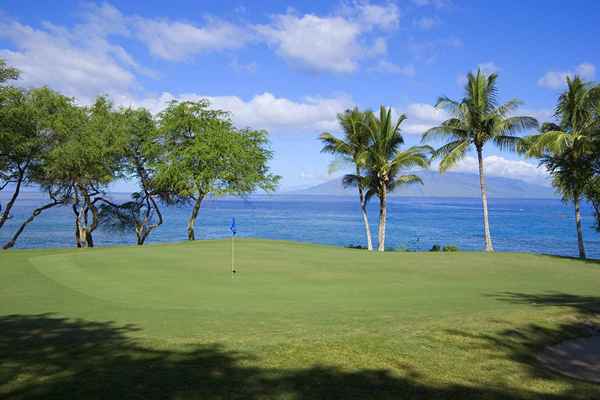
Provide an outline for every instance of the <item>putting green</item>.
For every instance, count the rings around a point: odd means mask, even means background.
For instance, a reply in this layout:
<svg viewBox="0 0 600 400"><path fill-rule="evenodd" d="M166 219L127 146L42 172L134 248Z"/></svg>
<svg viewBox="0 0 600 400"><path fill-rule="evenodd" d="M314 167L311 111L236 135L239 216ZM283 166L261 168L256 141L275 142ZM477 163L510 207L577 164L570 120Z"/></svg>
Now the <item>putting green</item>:
<svg viewBox="0 0 600 400"><path fill-rule="evenodd" d="M153 354L150 362L167 375L142 378L168 391L172 376L182 376L182 388L194 381L196 390L216 391L226 398L231 381L248 387L244 368L214 388L210 377L196 382L188 365L218 366L225 354L217 353L215 361L199 361L188 350L207 345L247 355L235 368L247 367L268 378L284 372L294 375L292 381L267 384L258 391L267 397L298 398L288 394L307 386L322 388L304 398L363 398L373 385L370 373L358 379L321 376L322 370L310 370L319 382L341 379L332 392L304 375L303 368L323 364L350 371L385 371L409 381L388 381L389 398L397 398L407 385L437 398L478 398L479 389L487 391L486 398L520 399L562 393L568 398L590 399L600 394L595 387L561 378L539 378L534 355L546 345L584 334L579 323L596 319L600 308L600 267L599 263L528 254L442 253L370 253L365 251L297 243L247 239L236 243L236 275L230 273L230 241L210 241L137 247L11 251L0 254L0 350L10 355L0 366L0 394L28 387L28 378L45 388L57 356L66 358L57 373L72 363L70 372L86 374L98 364L108 371L96 378L86 376L87 386L75 379L60 387L54 398L70 397L65 388L90 396L107 376L121 395L127 398L141 367L135 362L123 365L123 350L135 360ZM145 399L155 389L143 386L130 394ZM267 394L278 385L285 385L280 397ZM168 368L157 360L156 352L171 360ZM175 368L171 356L185 363ZM40 362L37 353L52 353ZM13 376L16 364L24 371ZM38 363L41 369L25 372ZM22 357L30 348L31 358ZM81 361L72 361L79 353Z"/></svg>
<svg viewBox="0 0 600 400"><path fill-rule="evenodd" d="M237 275L230 274L230 249L228 241L207 241L188 244L106 248L31 255L28 260L35 270L71 296L78 298L75 309L89 304L97 315L110 315L112 309L118 309L117 317L127 310L135 322L147 328L147 334L169 337L208 334L203 329L198 333L198 322L227 330L245 324L245 330L260 332L266 324L283 328L294 326L323 334L322 329L342 324L362 330L417 320L425 321L439 318L468 317L476 313L498 313L519 309L517 305L497 299L503 292L536 293L558 289L593 294L600 283L600 275L595 265L580 264L575 272L571 261L531 255L470 253L438 254L391 253L381 254L323 246L241 239L237 246ZM68 314L71 304L63 303L61 309L46 310ZM163 326L167 319L175 329Z"/></svg>

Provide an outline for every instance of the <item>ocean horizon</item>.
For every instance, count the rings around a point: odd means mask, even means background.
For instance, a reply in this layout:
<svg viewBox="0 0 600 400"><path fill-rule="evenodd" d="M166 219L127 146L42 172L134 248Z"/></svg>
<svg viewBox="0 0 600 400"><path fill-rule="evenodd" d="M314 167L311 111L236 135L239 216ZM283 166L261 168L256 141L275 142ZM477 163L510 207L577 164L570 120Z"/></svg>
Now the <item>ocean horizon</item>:
<svg viewBox="0 0 600 400"><path fill-rule="evenodd" d="M229 238L231 218L235 217L239 236L294 241L340 246L364 246L366 242L357 200L352 196L300 195L276 194L272 195L255 195L245 198L212 198L204 201L196 224L196 236L199 240ZM390 199L386 235L386 248L398 250L427 251L434 245L453 245L464 251L478 251L483 249L481 201L477 198L451 198L397 197ZM578 256L573 206L556 199L515 199L493 198L489 200L491 229L495 250L503 252L526 252L570 256ZM15 248L75 247L73 213L66 206L46 211L30 224L20 238ZM162 206L165 223L150 234L147 243L177 242L186 240L186 226L191 206ZM0 242L5 243L16 229L46 197L42 193L25 192L15 206L11 218L0 232ZM590 258L600 258L600 234L593 228L593 209L584 203L582 213L586 249ZM96 246L135 245L135 233L112 232L101 227L93 234ZM370 223L375 242L378 216L376 201L369 205ZM125 200L129 195L122 193L112 193L114 199Z"/></svg>

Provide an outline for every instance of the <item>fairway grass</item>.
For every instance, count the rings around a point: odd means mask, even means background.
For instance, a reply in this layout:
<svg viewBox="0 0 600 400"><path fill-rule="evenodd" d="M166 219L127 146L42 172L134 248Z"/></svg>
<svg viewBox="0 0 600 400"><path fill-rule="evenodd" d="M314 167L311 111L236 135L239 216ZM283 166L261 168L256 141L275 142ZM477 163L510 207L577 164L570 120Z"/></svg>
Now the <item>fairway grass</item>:
<svg viewBox="0 0 600 400"><path fill-rule="evenodd" d="M600 264L550 256L502 253L371 253L360 250L278 241L243 239L236 242L236 276L230 274L230 242L217 240L164 245L85 249L19 250L0 253L0 398L230 399L317 399L378 398L401 399L600 399L600 386L563 377L540 368L534 357L544 346L569 338L590 335L600 313Z"/></svg>

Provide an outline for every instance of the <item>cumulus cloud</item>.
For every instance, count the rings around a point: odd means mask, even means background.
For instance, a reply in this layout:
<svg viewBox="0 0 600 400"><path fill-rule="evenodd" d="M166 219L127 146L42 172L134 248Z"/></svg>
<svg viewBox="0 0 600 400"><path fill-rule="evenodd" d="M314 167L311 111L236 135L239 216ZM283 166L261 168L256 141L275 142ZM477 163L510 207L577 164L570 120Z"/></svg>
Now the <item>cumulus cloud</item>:
<svg viewBox="0 0 600 400"><path fill-rule="evenodd" d="M539 86L551 89L560 89L566 87L566 78L578 75L582 78L588 80L594 79L596 71L595 65L590 63L582 63L575 67L574 70L562 71L549 71L537 81Z"/></svg>
<svg viewBox="0 0 600 400"><path fill-rule="evenodd" d="M340 15L326 16L320 16L312 14L307 14L300 16L290 12L286 14L274 16L271 24L255 26L255 30L260 36L274 47L279 55L291 62L314 71L326 71L340 73L348 73L356 70L361 59L385 53L386 49L385 39L381 37L373 38L371 32L377 30L390 30L397 27L399 19L399 13L396 5L391 3L384 5L376 5L365 2L357 2L343 7Z"/></svg>
<svg viewBox="0 0 600 400"><path fill-rule="evenodd" d="M429 104L421 103L413 103L404 108L401 109L403 113L407 115L407 119L402 126L402 131L407 134L420 135L429 129L437 125L449 117L445 111L438 109ZM399 115L397 111L395 115Z"/></svg>
<svg viewBox="0 0 600 400"><path fill-rule="evenodd" d="M107 3L83 5L77 13L79 22L72 27L59 26L46 22L36 28L6 17L0 18L0 39L5 39L13 45L13 49L0 49L0 57L21 70L22 74L19 84L26 86L36 86L47 85L77 99L83 103L88 103L99 94L108 94L118 101L124 102L131 98L133 92L139 91L138 74L155 77L157 73L140 65L130 53L112 40L116 36L139 40L155 56L169 60L180 60L204 52L239 48L249 40L248 32L230 23L207 17L204 27L175 21L150 19L122 14L118 9ZM241 64L235 62L229 65L238 71L253 72L256 68L255 63Z"/></svg>
<svg viewBox="0 0 600 400"><path fill-rule="evenodd" d="M237 96L205 96L198 94L189 94L175 95L166 92L156 97L138 100L132 99L122 105L128 106L133 105L145 107L154 113L158 113L171 101L196 101L203 98L208 99L212 107L230 112L235 123L239 126L249 126L259 129L275 130L279 132L298 133L312 132L316 134L326 130L339 130L336 115L353 106L353 102L349 97L341 96L328 98L314 97L306 97L300 101L296 101L276 96L271 93L267 92L254 96L249 100L245 100Z"/></svg>
<svg viewBox="0 0 600 400"><path fill-rule="evenodd" d="M86 10L83 23L68 29L45 22L39 30L9 19L0 20L0 37L14 44L14 50L0 49L0 56L23 72L19 83L26 86L35 86L48 85L69 95L74 96L85 102L96 95L105 93L113 95L131 90L136 84L135 73L151 74L153 73L138 65L131 55L120 46L110 43L106 37L111 34L125 34L120 21L121 15L112 7L107 5Z"/></svg>
<svg viewBox="0 0 600 400"><path fill-rule="evenodd" d="M398 7L393 3L389 3L382 5L372 4L367 1L360 2L355 2L350 5L346 4L342 9L342 13L352 18L365 25L368 30L376 27L386 30L392 30L398 27L399 24L400 14Z"/></svg>
<svg viewBox="0 0 600 400"><path fill-rule="evenodd" d="M544 168L523 160L510 160L500 156L493 155L484 158L485 171L487 175L519 179L531 183L549 186L549 177L547 172ZM475 157L468 156L459 162L452 170L458 172L478 173L478 163Z"/></svg>
<svg viewBox="0 0 600 400"><path fill-rule="evenodd" d="M201 27L176 21L164 20L155 20L136 17L133 21L137 37L147 45L151 53L161 58L172 61L178 61L205 52L240 48L250 40L250 36L245 30L230 23L216 19L208 19L206 25Z"/></svg>

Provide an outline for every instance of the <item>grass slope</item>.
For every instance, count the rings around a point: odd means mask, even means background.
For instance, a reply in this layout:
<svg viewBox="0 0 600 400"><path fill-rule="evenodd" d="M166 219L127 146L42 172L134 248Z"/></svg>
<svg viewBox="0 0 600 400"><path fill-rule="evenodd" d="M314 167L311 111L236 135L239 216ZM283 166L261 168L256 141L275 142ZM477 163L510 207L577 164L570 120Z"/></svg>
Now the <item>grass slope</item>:
<svg viewBox="0 0 600 400"><path fill-rule="evenodd" d="M600 387L561 377L540 369L533 358L538 349L568 337L590 334L585 325L596 319L600 308L600 264L552 257L520 254L448 253L374 253L340 248L263 240L239 240L236 247L238 274L231 278L229 241L206 241L183 244L77 250L26 250L0 253L0 398L175 398L179 399L262 398L360 398L518 399L525 398L564 399L600 399Z"/></svg>

